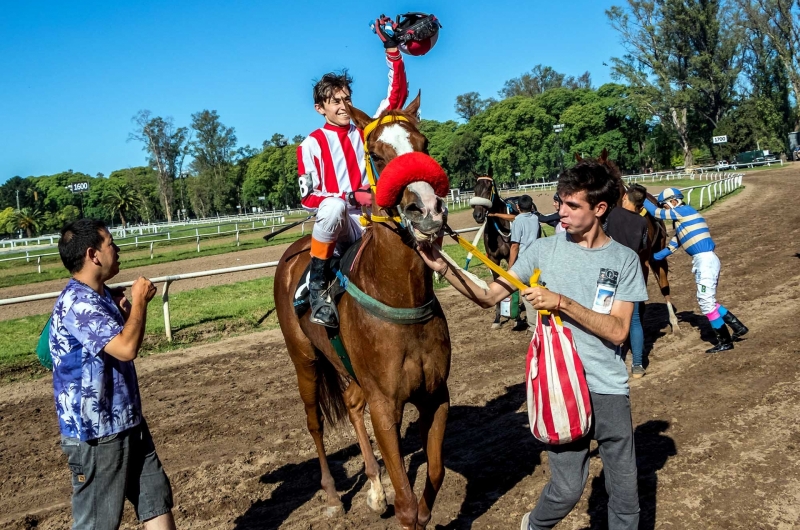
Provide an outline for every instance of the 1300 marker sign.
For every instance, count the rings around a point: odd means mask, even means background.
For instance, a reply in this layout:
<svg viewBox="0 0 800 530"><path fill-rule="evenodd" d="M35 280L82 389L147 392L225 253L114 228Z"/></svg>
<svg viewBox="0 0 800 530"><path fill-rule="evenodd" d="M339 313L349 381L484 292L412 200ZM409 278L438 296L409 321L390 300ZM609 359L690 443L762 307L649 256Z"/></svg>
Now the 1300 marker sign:
<svg viewBox="0 0 800 530"><path fill-rule="evenodd" d="M712 137L713 144L718 144L727 143L728 140L726 135L722 135L724 136L716 136Z"/></svg>

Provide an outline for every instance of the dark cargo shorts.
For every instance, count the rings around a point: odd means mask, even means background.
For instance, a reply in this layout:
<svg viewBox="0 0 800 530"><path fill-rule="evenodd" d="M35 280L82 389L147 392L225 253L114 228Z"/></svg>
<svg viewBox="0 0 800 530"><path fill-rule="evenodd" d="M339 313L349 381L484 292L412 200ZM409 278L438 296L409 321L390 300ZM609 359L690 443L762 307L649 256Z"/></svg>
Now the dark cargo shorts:
<svg viewBox="0 0 800 530"><path fill-rule="evenodd" d="M143 418L138 426L114 435L84 442L74 438L61 436L61 447L67 457L72 476L73 493L72 497L73 529L85 530L117 529L121 521L125 498L131 502L140 521L146 521L170 511L173 505L171 486L159 460L146 422Z"/></svg>

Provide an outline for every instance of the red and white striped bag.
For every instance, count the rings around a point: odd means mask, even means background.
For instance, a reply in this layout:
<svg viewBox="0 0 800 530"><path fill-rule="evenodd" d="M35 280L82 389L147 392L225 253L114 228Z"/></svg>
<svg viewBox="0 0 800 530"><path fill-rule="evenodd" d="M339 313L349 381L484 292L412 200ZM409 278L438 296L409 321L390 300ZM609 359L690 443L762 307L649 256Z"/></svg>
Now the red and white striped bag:
<svg viewBox="0 0 800 530"><path fill-rule="evenodd" d="M533 435L542 442L555 445L568 443L584 436L589 432L592 420L591 403L583 366L576 349L571 331L563 326L556 314L544 317L537 311L536 329L529 347L526 362L527 403L530 427Z"/></svg>

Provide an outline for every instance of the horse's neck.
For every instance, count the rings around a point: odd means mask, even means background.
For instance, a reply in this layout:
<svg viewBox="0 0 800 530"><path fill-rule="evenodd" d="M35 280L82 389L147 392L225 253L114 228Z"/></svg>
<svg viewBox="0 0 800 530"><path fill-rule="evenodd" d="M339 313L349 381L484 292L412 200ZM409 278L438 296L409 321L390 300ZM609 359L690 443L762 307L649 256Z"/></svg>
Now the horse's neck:
<svg viewBox="0 0 800 530"><path fill-rule="evenodd" d="M359 288L371 296L390 306L407 308L422 306L432 298L433 294L432 272L426 266L415 250L404 243L400 236L386 226L375 225L368 229L372 232L367 238L353 278Z"/></svg>
<svg viewBox="0 0 800 530"><path fill-rule="evenodd" d="M507 214L508 212L507 203L500 199L496 193L490 212L493 213L500 213ZM505 220L500 218L492 218L494 223L495 227L507 233L510 229L510 221Z"/></svg>

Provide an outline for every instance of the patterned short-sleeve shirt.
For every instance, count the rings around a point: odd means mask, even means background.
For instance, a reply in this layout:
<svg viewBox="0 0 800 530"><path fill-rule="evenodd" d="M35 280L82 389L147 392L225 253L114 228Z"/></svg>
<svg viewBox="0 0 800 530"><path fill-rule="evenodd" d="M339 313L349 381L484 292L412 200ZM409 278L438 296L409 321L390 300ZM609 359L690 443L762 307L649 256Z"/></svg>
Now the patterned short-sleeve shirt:
<svg viewBox="0 0 800 530"><path fill-rule="evenodd" d="M61 434L85 441L118 433L135 426L141 422L141 405L136 373L133 361L121 361L105 353L103 348L123 330L124 319L106 288L103 296L84 284L72 278L58 299L53 310L49 341L53 365L53 383L56 408Z"/></svg>

